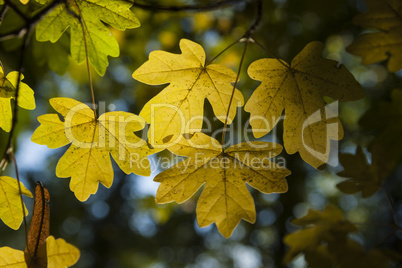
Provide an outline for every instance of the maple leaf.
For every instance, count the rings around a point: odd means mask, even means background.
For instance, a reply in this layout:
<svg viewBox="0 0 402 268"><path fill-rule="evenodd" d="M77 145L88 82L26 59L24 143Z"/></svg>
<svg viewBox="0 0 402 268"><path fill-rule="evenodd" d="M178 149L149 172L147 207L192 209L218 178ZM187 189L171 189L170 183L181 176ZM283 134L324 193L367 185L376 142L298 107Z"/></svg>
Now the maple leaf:
<svg viewBox="0 0 402 268"><path fill-rule="evenodd" d="M402 90L393 90L391 93L391 102L385 101L380 102L377 106L373 107L364 114L360 120L360 125L366 130L375 131L377 134L369 148L374 157L378 151L379 155L379 159L387 165L383 166L385 172L390 172L394 167L395 162L400 161L402 156L402 142L401 138L402 132Z"/></svg>
<svg viewBox="0 0 402 268"><path fill-rule="evenodd" d="M221 234L229 238L242 218L249 222L254 223L256 216L255 207L252 196L247 189L246 183L264 193L282 193L287 191L287 181L283 178L290 174L289 170L268 160L281 152L282 148L279 144L258 141L247 143L242 143L229 147L224 152L218 141L202 133L196 133L191 137L182 136L178 143L171 146L167 149L177 155L189 157L156 176L154 181L161 182L157 192L156 203L166 203L175 201L181 203L187 200L205 183L205 187L198 201L196 210L199 227L205 227L215 222Z"/></svg>
<svg viewBox="0 0 402 268"><path fill-rule="evenodd" d="M41 124L32 135L32 141L53 148L58 148L71 143L70 147L60 159L56 168L56 175L62 178L71 177L70 188L81 202L88 199L90 195L97 192L99 182L108 188L113 184L113 171L109 153L118 165L126 174L133 172L139 175L150 176L150 166L147 156L159 151L149 148L147 142L136 136L134 132L143 129L146 123L141 117L130 113L117 111L102 114L97 120L94 115L94 111L86 105L73 99L67 98L52 98L49 104L65 118L62 122L57 114L47 114L37 117Z"/></svg>
<svg viewBox="0 0 402 268"><path fill-rule="evenodd" d="M12 229L17 230L20 226L24 215L23 210L21 205L20 194L17 180L13 178L6 176L0 176L0 217L3 222ZM21 193L24 195L32 198L33 196L31 192L20 182L21 189ZM25 216L28 215L28 211L24 205Z"/></svg>
<svg viewBox="0 0 402 268"><path fill-rule="evenodd" d="M349 232L354 232L357 230L355 226L348 221L344 220L342 212L340 209L332 205L328 205L323 211L309 210L307 215L301 218L292 219L293 224L306 227L306 228L287 235L285 236L284 241L290 248L285 257L283 262L288 263L300 253L305 253L303 254L314 252L318 249L323 242L331 243L340 239L344 240Z"/></svg>
<svg viewBox="0 0 402 268"><path fill-rule="evenodd" d="M353 194L358 192L362 192L362 197L366 198L371 196L378 191L385 179L395 167L395 160L389 157L385 150L380 147L376 147L374 151L372 151L372 158L371 163L368 163L367 159L361 147L357 147L355 155L349 154L340 154L339 159L340 162L344 168L344 170L336 174L342 177L351 178L348 180L337 184L337 188L343 192L349 194Z"/></svg>
<svg viewBox="0 0 402 268"><path fill-rule="evenodd" d="M46 255L47 263L47 267L52 268L65 268L69 267L73 265L78 261L80 254L79 250L74 246L68 243L63 239L56 239L52 236L49 236L46 241L46 247L47 257ZM27 264L25 260L23 251L14 249L9 247L0 247L0 267L11 268L23 268L32 267Z"/></svg>
<svg viewBox="0 0 402 268"><path fill-rule="evenodd" d="M172 136L177 136L184 133L192 133L200 131L203 123L203 110L205 97L211 104L214 112L218 119L225 122L227 112L233 88L232 82L235 82L236 74L230 69L222 65L216 64L205 65L206 56L202 47L198 44L183 38L180 42L180 48L183 54L174 54L162 51L154 51L150 53L149 60L136 70L133 74L133 78L144 83L152 85L159 85L169 83L169 85L145 105L139 115L145 119L151 124L149 132L149 140L151 144L162 144L168 142ZM240 91L236 89L234 95L228 118L229 125L235 116L237 107L243 105L244 100Z"/></svg>
<svg viewBox="0 0 402 268"><path fill-rule="evenodd" d="M17 83L18 76L18 72L14 71L5 76L4 71L0 65L0 128L7 132L11 131L12 123L12 116L11 99L15 99L15 94ZM32 89L26 84L21 81L24 77L21 73L21 78L19 87L18 104L19 107L29 110L35 109L35 104L34 93Z"/></svg>
<svg viewBox="0 0 402 268"><path fill-rule="evenodd" d="M295 57L290 65L281 60L273 59L261 59L254 62L249 66L248 73L251 78L263 83L256 89L245 106L245 110L251 113L250 122L255 137L259 138L271 131L278 122L284 109L285 111L283 140L285 148L288 154L299 152L302 159L314 167L317 168L328 162L330 139L339 140L343 137L343 128L331 104L327 106L322 97L327 96L340 101L350 101L362 98L364 94L362 88L349 71L342 65L338 67L336 61L321 58L323 44L319 42L311 42Z"/></svg>
<svg viewBox="0 0 402 268"><path fill-rule="evenodd" d="M362 35L349 46L345 49L350 53L362 57L362 63L365 65L369 65L375 63L380 62L389 58L388 65L388 70L391 72L396 72L402 68L402 37L400 33L402 32L402 26L396 27L387 32L383 32L364 34Z"/></svg>
<svg viewBox="0 0 402 268"><path fill-rule="evenodd" d="M381 31L361 35L349 46L345 49L350 53L362 57L362 63L368 65L389 59L388 66L389 71L395 72L402 68L402 38L401 34L402 28L402 2L398 0L366 0L369 11L355 17L354 22L356 24L365 27L373 27Z"/></svg>
<svg viewBox="0 0 402 268"><path fill-rule="evenodd" d="M116 40L112 35L105 23L119 30L125 30L139 27L140 23L135 15L130 9L132 3L121 0L110 1L106 0L68 0L67 4L61 4L54 9L41 20L36 27L36 37L38 41L50 41L53 43L58 40L67 28L70 28L71 40L71 54L74 60L78 63L82 63L86 58L86 45L88 49L88 56L91 63L99 74L103 76L106 70L108 63L107 55L114 57L119 56L119 46ZM81 26L80 18L82 22Z"/></svg>

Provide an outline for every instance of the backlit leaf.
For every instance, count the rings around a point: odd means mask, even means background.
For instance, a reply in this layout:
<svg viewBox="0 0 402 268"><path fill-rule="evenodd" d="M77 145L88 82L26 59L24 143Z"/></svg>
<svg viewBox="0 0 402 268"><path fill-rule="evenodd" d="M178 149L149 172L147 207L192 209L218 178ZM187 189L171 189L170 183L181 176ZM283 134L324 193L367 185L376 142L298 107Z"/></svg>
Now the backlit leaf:
<svg viewBox="0 0 402 268"><path fill-rule="evenodd" d="M224 151L218 141L202 133L195 133L191 138L182 136L178 143L168 148L174 154L189 157L156 176L154 181L161 182L157 192L156 203L166 203L175 201L181 203L187 200L205 183L204 188L197 204L197 220L200 227L205 227L215 222L220 232L229 238L241 219L253 223L256 218L255 206L251 195L246 187L246 183L256 189L264 193L282 193L287 191L287 183L284 178L290 174L289 170L269 160L279 154L283 148L279 145L274 143L256 141L248 143L241 143L230 147Z"/></svg>
<svg viewBox="0 0 402 268"><path fill-rule="evenodd" d="M139 27L140 23L135 15L129 8L133 5L128 1L118 0L114 1L102 0L68 0L66 4L61 4L54 9L39 22L36 28L36 37L38 41L47 41L56 42L67 29L70 28L71 42L71 54L74 60L78 63L82 63L86 58L85 42L87 44L89 60L99 74L103 76L108 65L107 55L114 57L119 56L119 47L117 41L112 35L105 23L119 30L125 30ZM81 17L82 26L79 19Z"/></svg>
<svg viewBox="0 0 402 268"><path fill-rule="evenodd" d="M151 124L148 136L151 144L162 144L168 142L172 136L179 135L185 133L193 133L201 130L203 118L204 101L206 97L211 104L214 112L218 119L224 122L226 117L233 87L232 83L235 82L236 74L230 69L222 65L216 64L205 65L206 56L203 48L198 44L184 38L180 42L180 48L183 53L178 55L162 51L155 51L150 54L149 60L140 67L133 73L133 77L139 81L152 85L159 85L169 83L169 85L156 96L149 101L143 108L139 115L147 120ZM244 101L241 92L236 89L229 114L228 123L231 123L236 114L236 110L238 106L242 106Z"/></svg>
<svg viewBox="0 0 402 268"><path fill-rule="evenodd" d="M17 180L13 178L6 176L0 176L0 217L3 222L8 226L13 229L17 230L20 226L22 222L24 213L21 204L19 189ZM29 197L33 197L32 193L20 182L21 190L22 194ZM28 211L24 204L25 215L28 215Z"/></svg>
<svg viewBox="0 0 402 268"><path fill-rule="evenodd" d="M78 260L80 256L80 251L74 246L68 243L63 239L60 238L56 240L53 236L49 236L46 242L47 260L48 264L48 268L64 268L69 267L75 264Z"/></svg>
<svg viewBox="0 0 402 268"><path fill-rule="evenodd" d="M347 47L347 51L355 55L362 57L362 63L368 65L389 59L388 64L388 71L395 72L402 68L402 38L401 34L402 28L402 2L399 0L366 0L369 10L368 12L358 15L354 20L355 23L364 27L373 27L379 30L380 32L369 33L359 36L351 45Z"/></svg>
<svg viewBox="0 0 402 268"><path fill-rule="evenodd" d="M134 132L143 129L146 123L144 119L134 114L119 111L102 114L97 120L94 116L94 111L86 105L70 98L54 98L49 101L53 108L62 115L65 121L61 121L57 114L46 114L37 118L41 124L33 134L32 141L53 148L57 148L71 143L71 145L59 161L56 168L56 175L62 178L71 177L70 188L81 202L88 199L90 195L97 192L99 182L108 188L113 184L113 171L109 153L122 170L128 174L132 172L139 175L150 176L150 166L147 156L158 151L150 148L146 141L136 136Z"/></svg>
<svg viewBox="0 0 402 268"><path fill-rule="evenodd" d="M56 239L50 235L46 241L47 263L47 268L65 268L70 267L75 264L78 260L80 256L80 251L74 246L66 242L62 239ZM19 250L14 249L7 247L0 247L0 267L9 268L16 268L39 267L37 266L29 266L26 262L24 258L24 252Z"/></svg>
<svg viewBox="0 0 402 268"><path fill-rule="evenodd" d="M24 259L24 252L20 250L18 250L8 247L1 247L0 250L0 267L9 268L27 268L27 265Z"/></svg>
<svg viewBox="0 0 402 268"><path fill-rule="evenodd" d="M386 32L370 33L362 35L349 46L347 47L347 51L352 54L362 57L362 62L364 65L368 65L379 62L389 59L388 64L388 68L390 72L395 72L402 68L402 35L400 34L402 31L402 26L398 27L393 27L390 31Z"/></svg>
<svg viewBox="0 0 402 268"><path fill-rule="evenodd" d="M7 132L11 131L12 121L12 116L11 99L15 99L15 92L17 84L18 72L14 71L5 76L3 69L0 66L0 128ZM18 105L22 108L29 110L35 109L35 105L34 92L26 83L20 82L19 88ZM21 74L21 80L25 77Z"/></svg>
<svg viewBox="0 0 402 268"><path fill-rule="evenodd" d="M276 59L263 59L253 62L248 69L249 77L263 82L254 92L245 106L245 110L250 113L250 123L253 129L254 136L258 138L263 136L272 130L281 117L283 110L285 111L283 140L285 148L288 154L299 152L304 161L317 168L328 162L330 139L339 140L343 137L343 128L337 116L337 102L326 106L323 96L327 96L339 101L352 101L362 98L364 94L362 88L349 71L342 65L338 66L336 61L321 58L323 44L319 42L311 42L293 59L291 65Z"/></svg>

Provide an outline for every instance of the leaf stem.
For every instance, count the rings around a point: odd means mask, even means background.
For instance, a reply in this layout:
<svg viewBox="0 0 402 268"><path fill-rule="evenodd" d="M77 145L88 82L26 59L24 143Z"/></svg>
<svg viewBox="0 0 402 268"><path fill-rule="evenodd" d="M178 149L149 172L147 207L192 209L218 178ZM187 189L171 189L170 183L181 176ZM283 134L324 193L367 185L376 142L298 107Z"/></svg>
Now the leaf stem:
<svg viewBox="0 0 402 268"><path fill-rule="evenodd" d="M97 119L96 104L94 91L92 77L90 69L89 54L88 46L85 28L86 28L85 22L83 21L81 12L79 8L78 9L80 14L79 15L79 21L81 25L83 33L85 47L86 59L86 64L89 82L90 91L91 93L92 107L94 114L95 119Z"/></svg>
<svg viewBox="0 0 402 268"><path fill-rule="evenodd" d="M245 44L241 59L240 61L236 79L233 88L231 96L228 107L222 134L222 152L224 149L225 139L227 128L229 115L235 92L239 79L244 60L248 46L249 42L256 42L252 38L252 36L256 30L260 23L262 19L262 0L256 0L257 4L257 14L253 23L246 32L243 37L236 42L234 43L240 42L244 40ZM218 54L218 56L227 50L225 49L222 53ZM229 46L229 47L233 45L233 44Z"/></svg>
<svg viewBox="0 0 402 268"><path fill-rule="evenodd" d="M249 42L248 39L245 43L245 44L240 62L235 82L233 88L227 111L227 112L223 129L222 136L222 150L225 143L225 139L228 122L229 115L235 92L239 79L241 71L241 70L245 56Z"/></svg>
<svg viewBox="0 0 402 268"><path fill-rule="evenodd" d="M231 48L233 46L241 42L242 38L239 39L228 46L226 48L220 52L206 64L206 66L211 64L211 63L225 52Z"/></svg>
<svg viewBox="0 0 402 268"><path fill-rule="evenodd" d="M267 48L265 47L257 41L256 42L256 39L254 43L256 44L267 53L269 54L278 61L284 66L289 69L291 67L287 65L282 61L282 60L271 51Z"/></svg>
<svg viewBox="0 0 402 268"><path fill-rule="evenodd" d="M28 253L31 257L28 246L28 233L26 217L26 213L24 204L23 199L22 192L19 175L17 163L14 153L12 148L9 148L9 150L7 152L14 164L16 176L20 197L21 204L23 213L23 222L25 235L26 247L28 249Z"/></svg>

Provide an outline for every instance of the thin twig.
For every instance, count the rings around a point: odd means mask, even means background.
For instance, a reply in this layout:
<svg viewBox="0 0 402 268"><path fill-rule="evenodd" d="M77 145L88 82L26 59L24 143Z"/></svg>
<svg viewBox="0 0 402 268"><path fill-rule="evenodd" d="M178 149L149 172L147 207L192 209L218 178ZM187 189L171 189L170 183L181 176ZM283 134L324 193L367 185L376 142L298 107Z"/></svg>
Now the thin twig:
<svg viewBox="0 0 402 268"><path fill-rule="evenodd" d="M51 3L45 8L31 18L29 18L22 13L10 0L7 0L4 2L20 16L25 20L25 26L20 29L18 33L23 33L24 37L20 50L20 55L17 68L18 74L15 88L16 88L14 99L14 107L13 111L12 124L5 150L0 159L4 159L8 162L7 156L7 152L13 148L12 143L15 130L18 120L18 103L19 91L20 87L25 55L26 47L29 39L29 35L35 24L46 14L56 6L60 2L56 0ZM6 36L10 34L4 34L6 35L0 36L0 40Z"/></svg>
<svg viewBox="0 0 402 268"><path fill-rule="evenodd" d="M15 130L18 120L18 103L19 91L21 82L21 78L23 69L24 60L25 52L28 40L29 35L27 33L24 38L21 48L21 49L18 66L18 74L16 84L16 89L14 99L14 105L12 121L11 130L10 130L8 139L5 151L3 154L2 159L6 157L9 149L12 149L12 143ZM30 31L30 28L27 30Z"/></svg>
<svg viewBox="0 0 402 268"><path fill-rule="evenodd" d="M236 44L239 44L237 43L241 42L242 38L239 39L231 44L219 53L206 64L207 65L211 64L211 63L225 52L230 49L230 48Z"/></svg>
<svg viewBox="0 0 402 268"><path fill-rule="evenodd" d="M18 184L19 191L21 204L23 213L23 222L25 235L26 245L27 245L26 247L28 250L28 254L31 256L28 245L28 231L26 217L26 213L24 204L23 199L21 186L18 169L17 162L15 158L14 153L12 148L9 148L8 152L7 152L10 156L14 164L15 169L16 177Z"/></svg>
<svg viewBox="0 0 402 268"><path fill-rule="evenodd" d="M29 21L29 18L16 6L13 2L9 0L6 0L4 1L6 5L15 11L18 15L19 16L27 22Z"/></svg>
<svg viewBox="0 0 402 268"><path fill-rule="evenodd" d="M56 7L64 1L60 0L55 0L47 5L46 7L41 10L32 17L27 16L21 11L9 0L5 0L6 6L7 6L14 10L20 17L24 19L25 23L25 25L20 28L4 34L0 35L0 41L16 37L21 37L29 32L28 29L33 28L34 25L38 22L47 14Z"/></svg>
<svg viewBox="0 0 402 268"><path fill-rule="evenodd" d="M150 4L146 3L142 3L134 2L133 5L135 7L155 12L169 12L190 11L206 11L213 10L233 5L245 1L243 0L226 0L218 2L207 5L194 5L172 6L167 6Z"/></svg>
<svg viewBox="0 0 402 268"><path fill-rule="evenodd" d="M257 14L255 18L254 22L250 27L245 34L241 39L236 42L239 42L245 39L245 44L241 59L240 61L236 79L233 88L231 96L228 107L222 134L222 150L224 150L223 147L225 143L225 139L228 122L229 115L235 92L239 79L243 63L248 46L249 43L254 41L252 38L252 36L259 25L261 21L262 17L262 0L257 0Z"/></svg>

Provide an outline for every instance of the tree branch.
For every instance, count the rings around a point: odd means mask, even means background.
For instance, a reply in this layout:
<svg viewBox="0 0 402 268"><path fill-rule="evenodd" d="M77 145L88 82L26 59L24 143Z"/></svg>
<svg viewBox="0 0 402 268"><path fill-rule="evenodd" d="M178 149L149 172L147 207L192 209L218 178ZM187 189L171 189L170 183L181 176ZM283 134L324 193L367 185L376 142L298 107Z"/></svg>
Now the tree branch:
<svg viewBox="0 0 402 268"><path fill-rule="evenodd" d="M9 0L5 0L6 7L13 9L25 22L25 24L22 28L15 30L11 32L0 35L0 41L16 37L21 37L27 34L29 28L33 28L34 25L41 20L43 16L44 16L60 4L65 2L62 0L55 0L48 5L33 16L30 18L26 16L23 12L19 10L17 6ZM4 16L6 9L5 7L5 9L2 15Z"/></svg>
<svg viewBox="0 0 402 268"><path fill-rule="evenodd" d="M157 12L164 12L162 11L169 12L190 11L205 11L217 9L229 6L243 2L245 1L243 0L225 0L218 2L207 5L194 5L172 6L155 5L151 4L141 3L134 2L132 6L146 10Z"/></svg>

